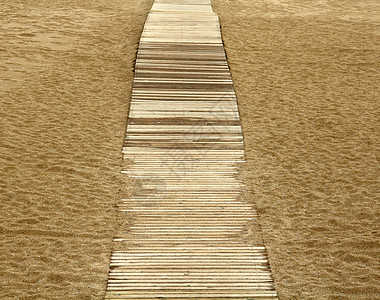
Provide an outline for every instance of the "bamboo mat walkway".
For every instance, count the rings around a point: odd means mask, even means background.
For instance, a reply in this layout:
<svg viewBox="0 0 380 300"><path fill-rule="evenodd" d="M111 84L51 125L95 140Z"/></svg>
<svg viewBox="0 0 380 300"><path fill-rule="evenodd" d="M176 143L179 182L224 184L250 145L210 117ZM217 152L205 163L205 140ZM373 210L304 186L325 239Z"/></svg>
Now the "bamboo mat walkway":
<svg viewBox="0 0 380 300"><path fill-rule="evenodd" d="M252 245L241 237L244 228L256 215L251 205L237 200L243 184L237 178L237 163L244 163L244 148L237 104L232 82L221 38L218 16L212 11L210 0L156 0L148 16L141 39L137 57L135 77L123 156L132 164L122 172L141 181L141 188L131 199L123 199L119 205L119 212L134 215L133 223L128 232L116 238L115 242L127 244L125 250L112 252L106 299L226 299L231 298L254 299L276 299L277 295L273 283L264 245Z"/></svg>

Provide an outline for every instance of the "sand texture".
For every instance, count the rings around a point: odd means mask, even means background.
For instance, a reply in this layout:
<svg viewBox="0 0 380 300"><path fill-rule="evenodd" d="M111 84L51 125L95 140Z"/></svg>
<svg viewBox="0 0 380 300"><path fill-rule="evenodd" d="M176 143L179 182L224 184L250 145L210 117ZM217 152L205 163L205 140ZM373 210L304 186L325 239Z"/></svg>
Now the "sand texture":
<svg viewBox="0 0 380 300"><path fill-rule="evenodd" d="M218 13L240 108L248 163L242 172L249 190L244 197L257 207L277 289L281 299L380 299L379 252L379 164L379 137L380 1L374 0L213 0L214 10ZM112 239L118 228L128 228L128 223L117 219L114 206L130 185L121 175L121 149L124 137L137 43L152 0L33 0L0 0L0 99L1 103L0 156L1 175L0 250L0 299L103 299L105 291Z"/></svg>
<svg viewBox="0 0 380 300"><path fill-rule="evenodd" d="M281 299L380 299L379 254L379 156L380 17L380 1L313 1L213 0L214 10L219 14L225 46L238 98L243 127L248 163L243 171L251 193L246 198L257 206L274 278Z"/></svg>
<svg viewBox="0 0 380 300"><path fill-rule="evenodd" d="M131 0L61 1L29 1L0 1L0 88L1 110L1 201L0 232L1 236L0 257L2 271L0 275L0 299L100 299L104 298L113 235L119 224L115 212L115 206L120 197L121 179L121 148L124 139L129 96L133 74L132 70L137 46L145 19L152 1Z"/></svg>

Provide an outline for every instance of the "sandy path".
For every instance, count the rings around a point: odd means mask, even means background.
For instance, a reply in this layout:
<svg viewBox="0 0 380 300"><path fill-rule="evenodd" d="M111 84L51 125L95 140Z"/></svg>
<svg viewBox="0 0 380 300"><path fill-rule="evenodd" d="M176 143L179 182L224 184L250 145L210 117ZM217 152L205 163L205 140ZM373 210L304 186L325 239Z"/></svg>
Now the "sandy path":
<svg viewBox="0 0 380 300"><path fill-rule="evenodd" d="M152 1L0 1L0 95L2 112L1 139L1 203L0 232L1 236L0 257L2 267L0 299L102 299L105 290L112 238L117 221L114 212L114 206L120 195L120 168L121 150L125 129L129 94L131 86L133 61L141 30Z"/></svg>
<svg viewBox="0 0 380 300"><path fill-rule="evenodd" d="M380 11L380 3L374 0L362 1L285 1L213 0L214 8L221 20L222 32L238 98L242 121L248 161L245 178L249 181L251 194L246 197L257 204L264 233L264 244L268 247L273 274L281 299L379 299L379 221L378 216L379 166L378 162L379 144L379 46L380 20L376 12Z"/></svg>

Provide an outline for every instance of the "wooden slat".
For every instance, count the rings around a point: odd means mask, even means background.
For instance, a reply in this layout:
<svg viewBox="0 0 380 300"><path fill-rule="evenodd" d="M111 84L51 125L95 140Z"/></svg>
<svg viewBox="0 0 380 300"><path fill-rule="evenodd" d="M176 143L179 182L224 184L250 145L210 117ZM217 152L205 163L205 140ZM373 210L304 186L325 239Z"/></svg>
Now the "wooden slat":
<svg viewBox="0 0 380 300"><path fill-rule="evenodd" d="M134 80L126 136L123 148L123 156L130 164L121 173L139 180L140 188L130 199L121 199L117 207L132 223L127 231L114 238L116 244L124 244L124 250L112 252L106 299L273 299L277 298L264 245L252 245L242 237L247 233L247 224L257 218L257 214L250 204L237 200L245 183L238 179L238 164L244 163L244 146L237 102L222 42L218 17L212 10L210 0L156 0L147 18L141 38L137 55Z"/></svg>

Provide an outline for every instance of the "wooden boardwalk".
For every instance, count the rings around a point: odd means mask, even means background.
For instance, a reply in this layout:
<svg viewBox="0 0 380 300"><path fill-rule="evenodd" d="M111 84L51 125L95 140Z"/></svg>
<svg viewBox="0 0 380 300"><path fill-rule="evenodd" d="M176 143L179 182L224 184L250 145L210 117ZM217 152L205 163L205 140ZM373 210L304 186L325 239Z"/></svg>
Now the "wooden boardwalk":
<svg viewBox="0 0 380 300"><path fill-rule="evenodd" d="M221 38L218 17L212 10L210 0L156 0L146 21L137 56L135 77L123 155L131 164L123 173L139 180L141 187L130 199L123 199L119 205L120 213L134 216L130 230L121 236L116 237L115 242L127 244L124 251L113 251L105 299L277 299L273 283L264 245L253 245L242 237L242 232L249 221L256 217L256 213L249 204L237 200L243 183L237 179L238 169L236 164L244 162L244 148L237 104L232 82Z"/></svg>

